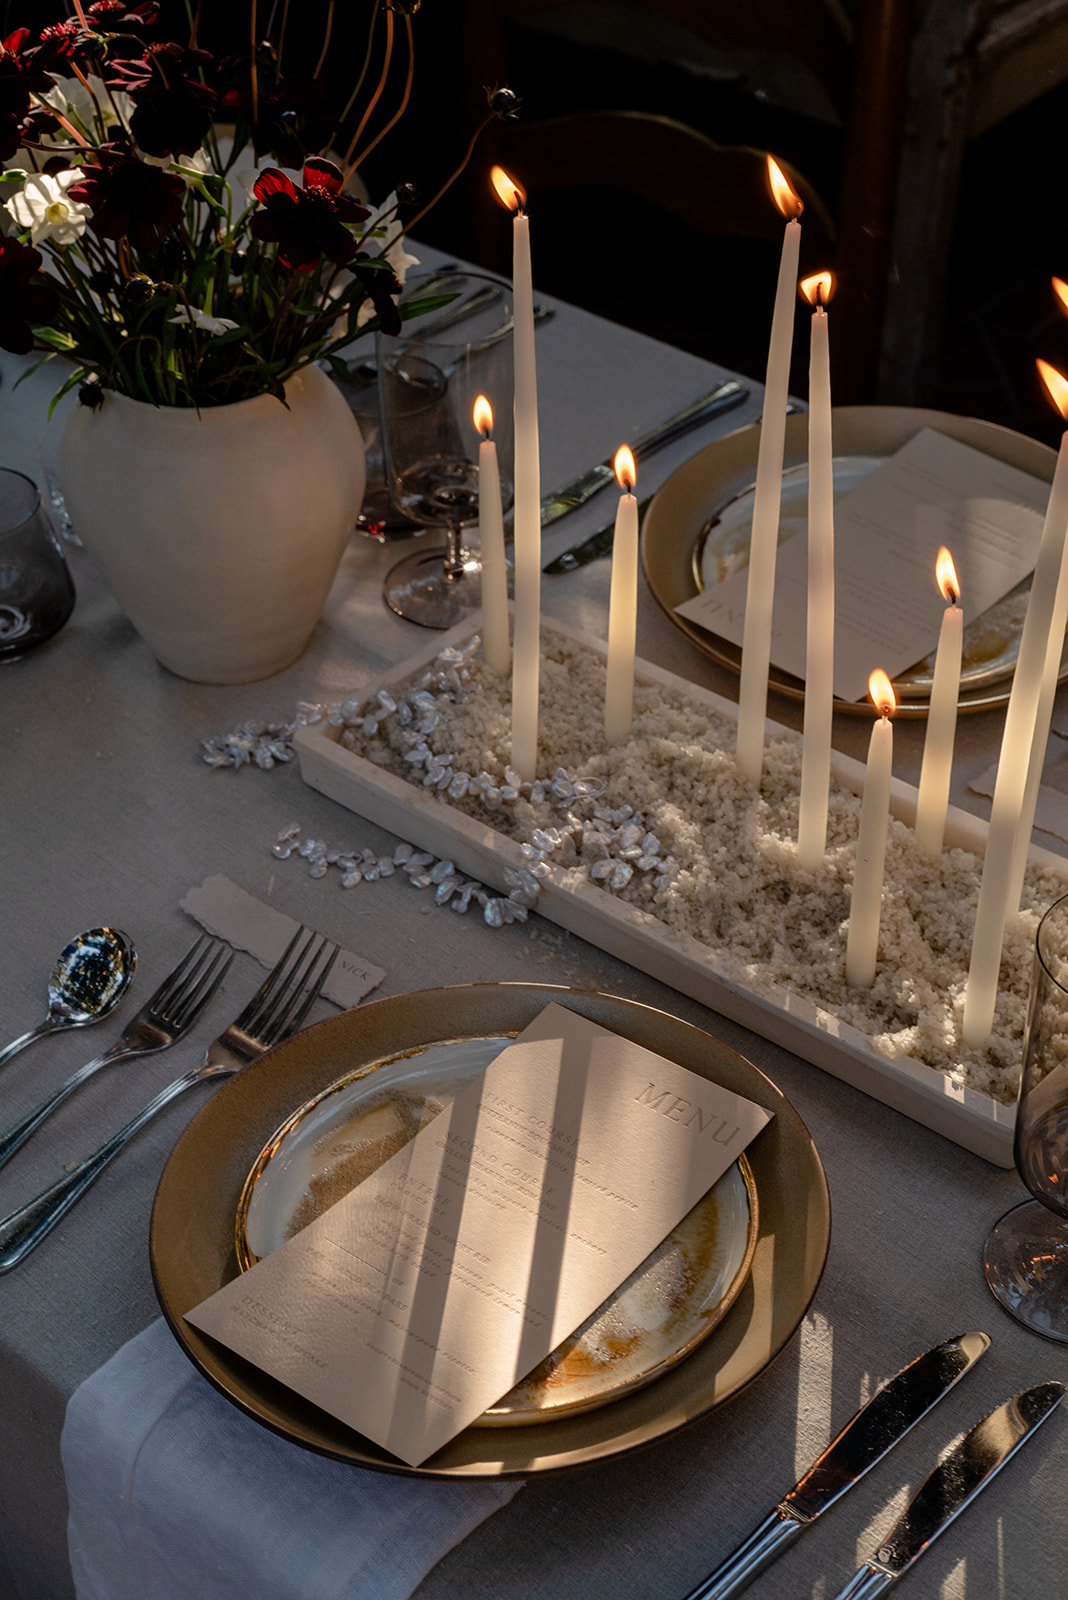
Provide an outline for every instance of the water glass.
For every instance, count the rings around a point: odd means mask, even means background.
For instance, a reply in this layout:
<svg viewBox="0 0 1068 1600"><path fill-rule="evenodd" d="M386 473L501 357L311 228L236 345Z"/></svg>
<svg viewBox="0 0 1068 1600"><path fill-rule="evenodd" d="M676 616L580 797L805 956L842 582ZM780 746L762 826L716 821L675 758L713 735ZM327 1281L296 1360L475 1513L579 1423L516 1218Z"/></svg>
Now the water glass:
<svg viewBox="0 0 1068 1600"><path fill-rule="evenodd" d="M406 319L398 336L377 335L376 348L386 481L394 509L414 523L440 531L446 543L406 557L388 573L383 592L388 605L400 615L432 628L448 628L481 603L481 574L478 556L466 546L479 515L479 430L474 421L475 400L484 395L492 409L503 509L510 508L512 492L513 422L512 308L510 287L486 275L453 271L408 280L401 309L425 308Z"/></svg>
<svg viewBox="0 0 1068 1600"><path fill-rule="evenodd" d="M75 591L65 560L35 484L19 471L0 468L0 659L13 659L54 635L70 617L75 601Z"/></svg>
<svg viewBox="0 0 1068 1600"><path fill-rule="evenodd" d="M1020 1322L1049 1339L1068 1344L1068 899L1065 895L1046 912L1037 932L1015 1131L1014 1155L1017 1171L1034 1198L1016 1207L999 1221L987 1239L982 1266L989 1286L1002 1305Z"/></svg>

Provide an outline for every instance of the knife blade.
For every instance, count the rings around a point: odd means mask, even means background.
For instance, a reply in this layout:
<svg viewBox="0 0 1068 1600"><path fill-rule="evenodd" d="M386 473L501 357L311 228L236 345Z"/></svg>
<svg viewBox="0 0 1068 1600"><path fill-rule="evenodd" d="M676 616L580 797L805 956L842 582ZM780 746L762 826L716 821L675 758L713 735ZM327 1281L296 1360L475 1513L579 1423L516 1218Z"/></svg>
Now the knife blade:
<svg viewBox="0 0 1068 1600"><path fill-rule="evenodd" d="M886 1591L966 1507L1056 1408L1066 1389L1059 1381L1037 1385L1004 1402L973 1428L934 1468L878 1551L855 1574L834 1600L872 1600Z"/></svg>
<svg viewBox="0 0 1068 1600"><path fill-rule="evenodd" d="M873 1395L768 1516L714 1573L691 1591L685 1600L726 1600L742 1591L782 1550L868 1472L978 1361L992 1342L984 1332L969 1332L947 1340L920 1355Z"/></svg>
<svg viewBox="0 0 1068 1600"><path fill-rule="evenodd" d="M714 388L689 403L659 426L630 443L636 460L640 460L709 419L742 403L749 393L745 385L733 379L718 383ZM587 501L607 485L615 481L613 458L609 458L543 498L540 507L543 528Z"/></svg>
<svg viewBox="0 0 1068 1600"><path fill-rule="evenodd" d="M570 572L610 554L614 541L615 517L585 539L549 562L542 569L544 574L552 576ZM649 496L639 502L638 511L639 519L643 518L653 497Z"/></svg>

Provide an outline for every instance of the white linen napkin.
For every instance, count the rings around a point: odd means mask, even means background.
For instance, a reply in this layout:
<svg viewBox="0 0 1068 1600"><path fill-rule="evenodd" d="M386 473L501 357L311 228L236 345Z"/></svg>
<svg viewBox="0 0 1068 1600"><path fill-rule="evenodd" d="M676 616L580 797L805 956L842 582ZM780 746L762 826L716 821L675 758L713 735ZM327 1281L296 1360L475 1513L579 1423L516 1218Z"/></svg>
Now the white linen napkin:
<svg viewBox="0 0 1068 1600"><path fill-rule="evenodd" d="M515 1483L423 1480L377 1473L313 1454L262 1427L224 1399L191 1364L161 1317L123 1347L71 1395L60 1444L70 1503L68 1540L77 1600L230 1600L243 1593L265 1600L406 1600L436 1562L523 1486Z"/></svg>

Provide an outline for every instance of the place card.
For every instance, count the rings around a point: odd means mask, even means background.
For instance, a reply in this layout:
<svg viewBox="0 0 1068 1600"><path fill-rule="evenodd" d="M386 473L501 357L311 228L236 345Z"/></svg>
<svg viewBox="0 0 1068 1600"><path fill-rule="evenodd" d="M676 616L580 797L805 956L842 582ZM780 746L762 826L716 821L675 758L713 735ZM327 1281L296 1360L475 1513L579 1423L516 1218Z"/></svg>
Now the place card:
<svg viewBox="0 0 1068 1600"><path fill-rule="evenodd" d="M938 547L949 547L960 576L965 619L978 618L1034 570L1050 484L931 429L924 429L858 486L835 502L835 627L834 694L850 702L865 698L870 671L881 666L893 678L924 659L936 646L945 605L934 580ZM806 672L807 532L803 519L777 551L771 664L803 680ZM748 572L744 569L675 608L679 614L739 646L743 638Z"/></svg>
<svg viewBox="0 0 1068 1600"><path fill-rule="evenodd" d="M300 926L296 920L255 898L220 873L208 878L200 885L189 890L180 903L182 909L210 934L224 939L235 948L250 952L266 969L273 969ZM386 978L386 972L356 953L341 948L322 990L323 997L346 1009L355 1006Z"/></svg>
<svg viewBox="0 0 1068 1600"><path fill-rule="evenodd" d="M684 1217L771 1118L765 1109L554 1003L402 1150L310 1226L190 1312L187 1320L409 1464L419 1465L506 1393L600 1305Z"/></svg>

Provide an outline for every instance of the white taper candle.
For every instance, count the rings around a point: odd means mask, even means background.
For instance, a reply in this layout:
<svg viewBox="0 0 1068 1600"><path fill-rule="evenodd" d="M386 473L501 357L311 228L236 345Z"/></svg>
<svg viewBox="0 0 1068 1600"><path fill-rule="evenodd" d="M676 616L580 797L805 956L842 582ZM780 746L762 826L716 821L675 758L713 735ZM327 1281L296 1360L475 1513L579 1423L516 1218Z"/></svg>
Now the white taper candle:
<svg viewBox="0 0 1068 1600"><path fill-rule="evenodd" d="M499 465L496 446L490 435L493 422L492 408L485 396L479 396L474 407L474 425L482 435L479 451L479 522L481 577L483 651L487 665L497 676L507 676L511 663L507 578Z"/></svg>
<svg viewBox="0 0 1068 1600"><path fill-rule="evenodd" d="M934 670L918 792L915 834L917 845L930 856L937 857L942 851L951 779L959 694L963 639L963 613L958 605L959 587L950 552L942 546L936 564L936 575L943 597L950 601L942 620Z"/></svg>
<svg viewBox="0 0 1068 1600"><path fill-rule="evenodd" d="M616 455L614 468L623 491L618 504L613 539L605 703L605 737L608 744L620 742L630 734L632 719L636 629L638 546L638 503L632 491L636 480L635 458L627 446L622 446Z"/></svg>
<svg viewBox="0 0 1068 1600"><path fill-rule="evenodd" d="M869 747L857 847L855 872L847 937L846 978L850 986L871 987L876 974L893 758L893 729L890 716L895 704L890 680L884 672L876 671L871 675L869 691L881 714L873 726Z"/></svg>
<svg viewBox="0 0 1068 1600"><path fill-rule="evenodd" d="M777 202L784 215L791 217L785 227L770 338L751 535L739 694L737 757L743 774L757 784L762 774L785 429L801 229L798 219L802 203L769 156L768 168ZM776 177L784 189L776 188Z"/></svg>
<svg viewBox="0 0 1068 1600"><path fill-rule="evenodd" d="M833 722L834 602L834 533L832 417L828 318L824 303L815 305L811 322L809 403L808 576L805 692L797 859L804 869L815 871L825 857ZM830 272L803 281L801 288L807 299L826 301L833 285Z"/></svg>

